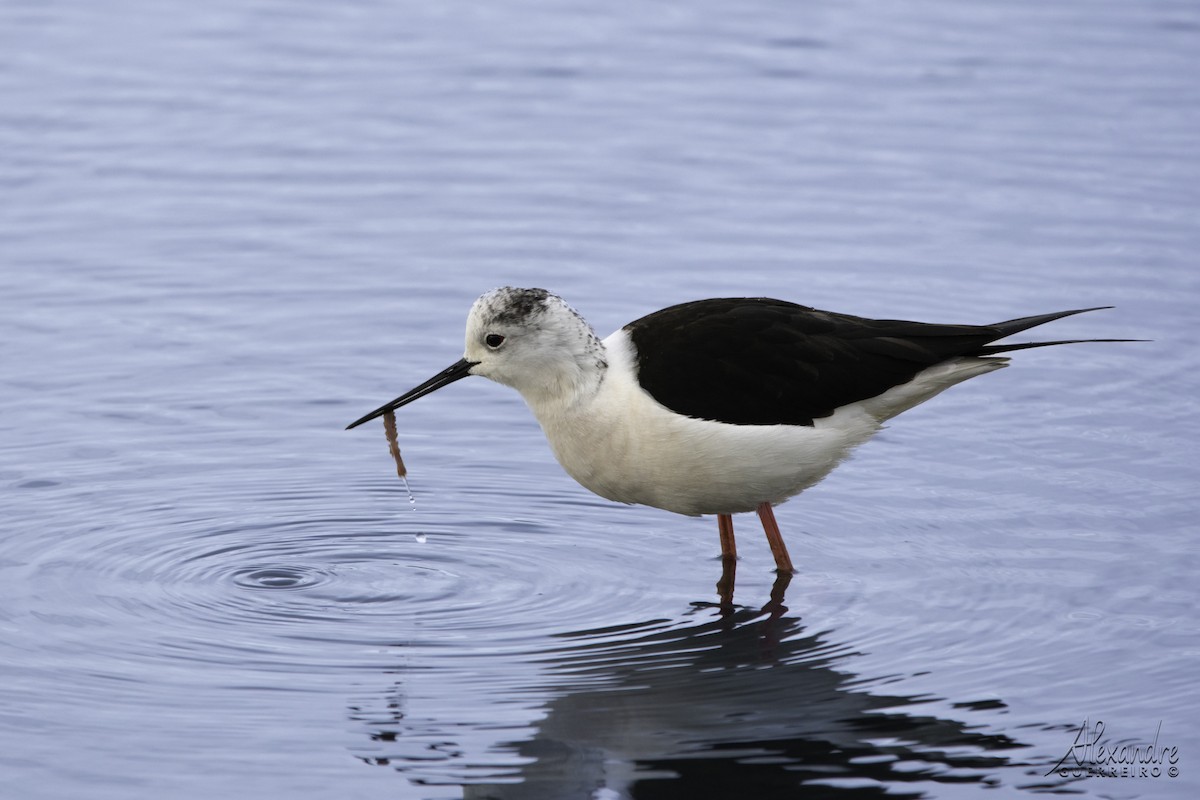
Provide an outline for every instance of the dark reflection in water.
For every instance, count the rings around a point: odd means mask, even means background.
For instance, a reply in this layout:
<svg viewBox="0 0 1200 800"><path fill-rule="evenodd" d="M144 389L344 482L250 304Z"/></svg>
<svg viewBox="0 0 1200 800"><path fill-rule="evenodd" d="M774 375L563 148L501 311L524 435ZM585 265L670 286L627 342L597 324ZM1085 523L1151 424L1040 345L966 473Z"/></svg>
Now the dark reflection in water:
<svg viewBox="0 0 1200 800"><path fill-rule="evenodd" d="M856 654L849 648L831 642L828 633L811 633L782 603L786 580L779 581L764 609L697 604L680 622L651 621L640 624L562 634L538 660L546 668L547 682L532 689L552 696L533 736L503 745L509 765L494 782L470 782L462 788L468 800L573 800L577 798L796 798L801 788L805 797L923 797L922 784L970 784L987 789L1011 784L1014 769L1026 774L1029 790L1064 790L1040 777L1046 770L1010 752L1029 747L1009 736L916 710L941 698L891 695L874 692L886 679L863 680L848 670L845 662ZM351 718L368 725L375 748L419 732L403 716L403 689L398 686L384 709L355 708ZM443 779L430 774L428 760L456 752L455 742L446 741L440 754L429 753L424 760L376 753L362 761L394 768L420 784L459 783L448 773ZM1002 701L954 703L965 710L1004 708Z"/></svg>

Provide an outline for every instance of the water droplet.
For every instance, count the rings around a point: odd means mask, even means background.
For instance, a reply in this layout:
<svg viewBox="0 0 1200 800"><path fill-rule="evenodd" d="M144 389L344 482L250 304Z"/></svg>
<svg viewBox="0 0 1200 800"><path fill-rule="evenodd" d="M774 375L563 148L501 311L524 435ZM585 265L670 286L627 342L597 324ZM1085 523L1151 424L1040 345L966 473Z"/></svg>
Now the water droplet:
<svg viewBox="0 0 1200 800"><path fill-rule="evenodd" d="M415 511L416 501L415 497L410 487L406 477L401 477L405 490L407 494L409 503L412 510Z"/></svg>
<svg viewBox="0 0 1200 800"><path fill-rule="evenodd" d="M422 544L426 543L427 539L427 535L424 533L417 533L414 538L418 544Z"/></svg>

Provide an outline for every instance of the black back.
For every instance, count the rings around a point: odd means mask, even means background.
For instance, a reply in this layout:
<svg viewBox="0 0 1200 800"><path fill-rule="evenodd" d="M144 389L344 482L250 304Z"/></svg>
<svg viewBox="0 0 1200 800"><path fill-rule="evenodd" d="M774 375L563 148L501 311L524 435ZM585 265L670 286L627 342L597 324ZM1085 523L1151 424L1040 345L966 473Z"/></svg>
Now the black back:
<svg viewBox="0 0 1200 800"><path fill-rule="evenodd" d="M727 298L695 301L660 310L625 326L637 351L638 380L643 388L661 404L682 415L736 424L759 425L776 424L813 425L813 419L828 416L841 406L876 396L907 381L929 366L962 355L986 355L1021 346L985 346L1012 333L1087 309L1024 318L989 326L932 324L894 320L875 320L824 311L769 298Z"/></svg>

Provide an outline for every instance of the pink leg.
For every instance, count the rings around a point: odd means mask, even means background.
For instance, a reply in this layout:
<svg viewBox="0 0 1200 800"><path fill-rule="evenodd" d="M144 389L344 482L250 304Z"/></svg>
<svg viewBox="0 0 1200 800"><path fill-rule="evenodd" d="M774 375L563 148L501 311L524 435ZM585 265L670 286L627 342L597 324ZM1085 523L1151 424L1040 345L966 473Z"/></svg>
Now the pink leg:
<svg viewBox="0 0 1200 800"><path fill-rule="evenodd" d="M717 584L721 609L726 613L733 611L732 599L733 595L737 560L732 517L728 514L718 514L718 523L722 553L722 575Z"/></svg>
<svg viewBox="0 0 1200 800"><path fill-rule="evenodd" d="M770 504L764 501L757 508L757 512L763 525L767 538L779 572L791 574L795 572Z"/></svg>
<svg viewBox="0 0 1200 800"><path fill-rule="evenodd" d="M730 514L718 514L718 524L722 556L723 559L736 559L737 557L732 518Z"/></svg>

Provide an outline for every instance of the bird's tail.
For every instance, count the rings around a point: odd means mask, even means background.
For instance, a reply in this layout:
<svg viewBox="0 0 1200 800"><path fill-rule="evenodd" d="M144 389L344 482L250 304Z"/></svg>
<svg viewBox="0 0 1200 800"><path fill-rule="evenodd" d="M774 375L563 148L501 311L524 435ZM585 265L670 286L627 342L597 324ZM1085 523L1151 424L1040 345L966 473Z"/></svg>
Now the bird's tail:
<svg viewBox="0 0 1200 800"><path fill-rule="evenodd" d="M1113 306L1102 306L1057 312L1014 319L987 326L998 331L997 339L1004 338L1040 325L1072 315L1111 308ZM1089 339L1063 340L1009 344L987 345L980 348L977 354L982 356L1033 348L1069 344L1095 342L1135 342L1148 340L1120 339Z"/></svg>

